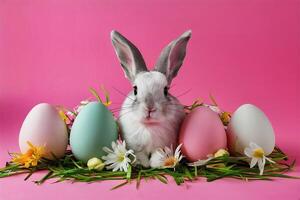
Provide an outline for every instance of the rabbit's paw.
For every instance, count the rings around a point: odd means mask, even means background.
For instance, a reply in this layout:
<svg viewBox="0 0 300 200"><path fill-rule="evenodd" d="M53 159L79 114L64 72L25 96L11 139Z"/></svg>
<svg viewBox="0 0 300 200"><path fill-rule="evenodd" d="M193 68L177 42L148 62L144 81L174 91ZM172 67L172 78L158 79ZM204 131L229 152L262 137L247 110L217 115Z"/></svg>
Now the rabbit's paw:
<svg viewBox="0 0 300 200"><path fill-rule="evenodd" d="M137 154L136 152L137 161L136 159L136 164L139 164L143 166L144 167L148 168L150 165L149 159L147 155L143 152L138 152Z"/></svg>

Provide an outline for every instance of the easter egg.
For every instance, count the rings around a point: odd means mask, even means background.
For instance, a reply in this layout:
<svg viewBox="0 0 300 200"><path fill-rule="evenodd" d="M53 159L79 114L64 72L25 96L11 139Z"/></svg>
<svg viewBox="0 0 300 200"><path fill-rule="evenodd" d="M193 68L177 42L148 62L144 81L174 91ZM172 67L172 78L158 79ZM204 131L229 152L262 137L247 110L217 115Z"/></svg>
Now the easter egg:
<svg viewBox="0 0 300 200"><path fill-rule="evenodd" d="M193 162L202 159L207 159L208 154L213 154L220 149L225 149L227 144L226 132L222 123L217 113L206 107L198 107L194 109L187 115L182 124L179 136L179 141L182 145L182 153L189 161Z"/></svg>
<svg viewBox="0 0 300 200"><path fill-rule="evenodd" d="M58 158L64 156L68 143L68 134L66 126L64 122L61 118L56 108L49 104L45 103L41 103L33 107L31 111L27 115L21 127L19 137L19 143L20 149L22 153L26 153L29 148L28 141L35 146L44 146L44 157L50 159L54 159L53 154Z"/></svg>
<svg viewBox="0 0 300 200"><path fill-rule="evenodd" d="M275 138L274 131L270 122L267 117L260 109L253 105L249 104L244 104L237 109L233 114L229 124L227 132L228 132L228 143L229 150L233 153L238 153L243 154L246 147L252 142L264 149L265 155L269 155L273 150L275 146Z"/></svg>
<svg viewBox="0 0 300 200"><path fill-rule="evenodd" d="M76 118L73 124L70 135L70 145L73 153L76 158L84 162L86 162L90 159L94 157L101 158L101 156L106 155L102 148L111 146L112 141L116 141L118 137L117 126L112 114L102 103L98 102L91 102L84 107L80 112Z"/></svg>

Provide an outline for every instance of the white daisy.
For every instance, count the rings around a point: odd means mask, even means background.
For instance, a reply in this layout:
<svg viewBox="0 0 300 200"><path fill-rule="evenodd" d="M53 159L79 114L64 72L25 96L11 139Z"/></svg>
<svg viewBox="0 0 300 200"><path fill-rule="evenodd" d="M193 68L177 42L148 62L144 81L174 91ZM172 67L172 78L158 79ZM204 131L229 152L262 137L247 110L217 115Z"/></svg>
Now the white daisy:
<svg viewBox="0 0 300 200"><path fill-rule="evenodd" d="M105 156L102 156L102 159L105 160L104 164L109 166L106 166L106 169L111 169L114 171L123 171L127 172L130 163L134 163L136 159L136 157L133 150L127 150L125 141L122 141L124 142L118 140L117 142L112 142L112 149L105 147L102 149L107 153L109 153ZM134 159L130 159L129 156L132 156L133 158Z"/></svg>
<svg viewBox="0 0 300 200"><path fill-rule="evenodd" d="M151 155L150 164L152 168L175 168L176 165L180 162L183 157L180 150L180 149L182 145L181 143L176 149L174 153L172 146L170 147L172 148L166 147L163 149L161 149L161 148L157 150Z"/></svg>
<svg viewBox="0 0 300 200"><path fill-rule="evenodd" d="M251 158L250 167L251 168L253 168L257 163L260 171L260 175L264 174L263 173L266 160L267 160L272 163L275 163L271 159L266 157L263 148L262 148L256 144L252 142L251 141L248 148L247 146L244 150L244 154L248 157Z"/></svg>

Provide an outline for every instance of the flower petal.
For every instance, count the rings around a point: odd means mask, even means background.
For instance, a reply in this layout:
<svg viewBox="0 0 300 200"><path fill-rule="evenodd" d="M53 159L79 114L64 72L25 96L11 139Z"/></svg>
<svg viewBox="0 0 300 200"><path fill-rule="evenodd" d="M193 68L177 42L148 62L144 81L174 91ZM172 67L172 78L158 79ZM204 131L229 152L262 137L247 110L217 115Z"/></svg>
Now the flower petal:
<svg viewBox="0 0 300 200"><path fill-rule="evenodd" d="M246 156L251 158L252 156L252 152L251 148L247 147L244 149L244 153Z"/></svg>
<svg viewBox="0 0 300 200"><path fill-rule="evenodd" d="M256 144L257 143L252 142L251 141L249 145L252 150L259 148L262 148Z"/></svg>
<svg viewBox="0 0 300 200"><path fill-rule="evenodd" d="M257 164L258 160L257 158L252 158L250 164L250 168L252 168Z"/></svg>
<svg viewBox="0 0 300 200"><path fill-rule="evenodd" d="M274 163L276 162L271 159L265 156L265 159L269 161L270 163Z"/></svg>
<svg viewBox="0 0 300 200"><path fill-rule="evenodd" d="M109 153L113 153L113 151L107 147L104 147L102 148L104 152Z"/></svg>
<svg viewBox="0 0 300 200"><path fill-rule="evenodd" d="M165 152L167 156L171 156L173 154L172 150L168 147L165 147Z"/></svg>
<svg viewBox="0 0 300 200"><path fill-rule="evenodd" d="M265 163L265 159L259 159L258 162L258 166L260 171L260 175L264 175L263 174Z"/></svg>
<svg viewBox="0 0 300 200"><path fill-rule="evenodd" d="M117 149L118 147L118 146L117 142L114 142L113 140L112 145L113 150Z"/></svg>

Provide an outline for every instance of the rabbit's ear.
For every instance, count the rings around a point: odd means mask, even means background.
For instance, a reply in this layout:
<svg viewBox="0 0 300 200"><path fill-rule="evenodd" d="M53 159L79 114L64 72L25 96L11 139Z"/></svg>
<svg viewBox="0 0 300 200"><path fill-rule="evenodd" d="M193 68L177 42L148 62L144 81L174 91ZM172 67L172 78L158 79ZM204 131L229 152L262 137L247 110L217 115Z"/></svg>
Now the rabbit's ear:
<svg viewBox="0 0 300 200"><path fill-rule="evenodd" d="M189 40L191 36L191 30L184 32L181 36L167 45L163 50L156 64L155 69L155 70L160 72L166 75L169 84L170 84L172 80L177 74L182 64L186 54L186 47Z"/></svg>
<svg viewBox="0 0 300 200"><path fill-rule="evenodd" d="M118 58L125 73L125 75L129 80L133 82L137 74L142 71L147 71L146 65L144 60L139 50L127 39L118 32L116 31L112 31L111 34L111 39Z"/></svg>

